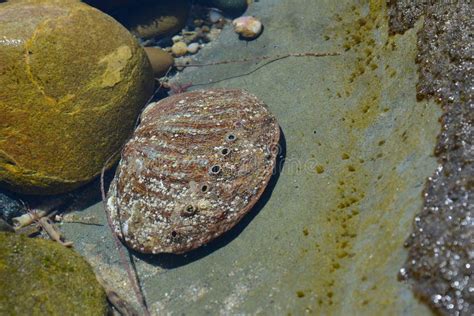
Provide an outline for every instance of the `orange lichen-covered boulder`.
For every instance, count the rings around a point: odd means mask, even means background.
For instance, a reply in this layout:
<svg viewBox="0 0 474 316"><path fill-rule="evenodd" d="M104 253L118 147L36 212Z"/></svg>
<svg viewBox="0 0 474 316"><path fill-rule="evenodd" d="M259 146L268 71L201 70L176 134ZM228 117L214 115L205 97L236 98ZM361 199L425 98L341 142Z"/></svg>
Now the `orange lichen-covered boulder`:
<svg viewBox="0 0 474 316"><path fill-rule="evenodd" d="M18 192L36 194L55 194L73 189L89 181L99 174L107 158L117 152L131 133L137 116L153 91L153 78L151 66L143 50L130 33L112 18L81 2L72 0L20 0L0 4L0 185Z"/></svg>

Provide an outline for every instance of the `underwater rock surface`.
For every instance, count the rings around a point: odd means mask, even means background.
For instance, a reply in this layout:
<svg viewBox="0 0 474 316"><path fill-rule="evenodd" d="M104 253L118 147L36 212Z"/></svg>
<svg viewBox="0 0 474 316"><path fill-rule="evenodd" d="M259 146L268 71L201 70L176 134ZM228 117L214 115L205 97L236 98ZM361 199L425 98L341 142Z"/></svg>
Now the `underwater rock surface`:
<svg viewBox="0 0 474 316"><path fill-rule="evenodd" d="M89 6L78 1L53 1L19 1L0 4L0 127L0 184L18 192L36 194L51 194L64 192L75 188L95 177L100 171L108 157L117 151L132 131L138 113L151 94L154 85L152 70L143 50L129 32L112 18Z"/></svg>
<svg viewBox="0 0 474 316"><path fill-rule="evenodd" d="M105 292L99 284L89 264L73 250L66 248L57 243L41 239L32 239L22 235L0 232L0 314L7 315L106 315L107 307Z"/></svg>
<svg viewBox="0 0 474 316"><path fill-rule="evenodd" d="M153 71L155 77L158 78L165 75L169 68L173 66L174 62L173 58L170 54L163 50L159 48L155 47L143 47L146 53L152 67Z"/></svg>
<svg viewBox="0 0 474 316"><path fill-rule="evenodd" d="M117 10L117 9L131 5L132 5L138 1L135 0L84 0L82 1L101 10L109 14L113 13L113 11Z"/></svg>
<svg viewBox="0 0 474 316"><path fill-rule="evenodd" d="M420 78L417 89L419 99L435 97L441 104L444 112L442 119L442 129L435 152L439 165L432 177L430 177L424 192L424 208L415 218L414 230L406 244L409 249L409 256L400 275L409 281L417 294L439 313L450 315L474 315L474 280L473 276L474 264L474 213L473 182L474 176L473 125L474 121L473 64L472 54L474 47L472 39L474 9L467 0L449 3L421 4L411 7L393 3L390 11L392 32L401 32L411 27L419 15L425 14L423 26L418 35L418 57Z"/></svg>
<svg viewBox="0 0 474 316"><path fill-rule="evenodd" d="M150 105L142 113L142 120L133 137L125 146L120 164L108 195L107 204L117 233L130 248L145 253L182 253L198 247L217 237L234 226L252 208L263 192L272 174L275 164L280 132L275 118L263 103L254 96L244 91L235 89L213 89L177 94Z"/></svg>
<svg viewBox="0 0 474 316"><path fill-rule="evenodd" d="M258 17L265 23L265 30L257 40L252 42L239 41L230 24L226 25L216 42L199 52L197 62L208 63L300 52L341 52L339 56L316 58L287 58L269 63L233 63L204 67L189 67L174 78L173 83L184 85L190 82L197 88L237 88L249 91L267 104L285 133L285 164L264 205L246 215L236 227L213 242L183 256L139 256L137 267L151 312L159 315L167 313L201 315L257 314L298 315L430 315L429 307L415 297L410 284L398 281L397 275L409 252L402 246L412 230L413 217L422 209L423 198L421 194L427 178L432 175L438 164L432 152L441 129L438 120L442 113L441 109L432 99L417 101L417 33L422 23L400 35L389 36L386 0L355 3L351 0L325 2L292 0L263 0L250 4L247 14ZM63 227L67 236L87 258L101 257L98 266L108 271L116 268L117 256L109 231L104 228L65 223ZM101 203L82 212L106 221ZM87 239L82 237L87 228Z"/></svg>
<svg viewBox="0 0 474 316"><path fill-rule="evenodd" d="M198 3L209 6L217 8L233 16L237 16L243 13L247 8L247 0L198 0Z"/></svg>
<svg viewBox="0 0 474 316"><path fill-rule="evenodd" d="M173 0L171 1L144 1L138 6L132 7L126 12L122 12L117 15L118 20L126 26L135 35L145 39L157 37L162 37L174 34L184 27L190 8L190 2L186 0Z"/></svg>

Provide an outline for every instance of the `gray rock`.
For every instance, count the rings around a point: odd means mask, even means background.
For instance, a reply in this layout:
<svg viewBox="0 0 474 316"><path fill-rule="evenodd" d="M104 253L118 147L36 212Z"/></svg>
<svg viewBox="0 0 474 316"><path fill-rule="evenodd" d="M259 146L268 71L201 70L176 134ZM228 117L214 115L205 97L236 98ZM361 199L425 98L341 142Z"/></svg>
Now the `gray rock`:
<svg viewBox="0 0 474 316"><path fill-rule="evenodd" d="M200 4L208 5L219 9L230 15L235 16L241 15L247 8L247 1L245 0L199 0Z"/></svg>
<svg viewBox="0 0 474 316"><path fill-rule="evenodd" d="M6 194L7 193L0 192L0 218L9 223L10 223L12 218L23 215L27 212L26 207L18 200L11 196Z"/></svg>
<svg viewBox="0 0 474 316"><path fill-rule="evenodd" d="M0 231L9 232L14 232L14 230L12 226L7 223L7 222L0 218Z"/></svg>

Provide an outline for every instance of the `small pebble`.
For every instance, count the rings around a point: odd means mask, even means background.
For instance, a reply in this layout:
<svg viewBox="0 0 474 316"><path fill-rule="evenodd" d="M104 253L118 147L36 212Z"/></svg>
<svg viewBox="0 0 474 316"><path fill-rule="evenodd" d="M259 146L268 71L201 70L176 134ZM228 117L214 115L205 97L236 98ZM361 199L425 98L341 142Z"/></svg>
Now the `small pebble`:
<svg viewBox="0 0 474 316"><path fill-rule="evenodd" d="M203 25L204 23L205 22L201 19L195 19L193 22L196 27L199 27Z"/></svg>
<svg viewBox="0 0 474 316"><path fill-rule="evenodd" d="M226 24L226 19L222 19L213 24L214 27L217 28L222 29Z"/></svg>
<svg viewBox="0 0 474 316"><path fill-rule="evenodd" d="M190 57L182 57L176 60L175 59L175 64L176 68L178 71L182 71L185 67L184 66L189 64L192 63L192 58Z"/></svg>
<svg viewBox="0 0 474 316"><path fill-rule="evenodd" d="M173 44L174 43L176 43L182 41L183 37L180 35L176 35L172 37Z"/></svg>
<svg viewBox="0 0 474 316"><path fill-rule="evenodd" d="M197 52L200 48L200 47L199 43L192 43L188 45L187 50L189 53L193 54L197 53Z"/></svg>
<svg viewBox="0 0 474 316"><path fill-rule="evenodd" d="M171 49L172 52L174 56L179 57L185 55L188 51L186 43L179 41L181 42L178 42L174 43Z"/></svg>
<svg viewBox="0 0 474 316"><path fill-rule="evenodd" d="M221 32L221 29L216 28L212 28L208 34L207 35L208 40L211 41L216 40L219 36Z"/></svg>
<svg viewBox="0 0 474 316"><path fill-rule="evenodd" d="M234 31L242 37L246 39L253 39L259 36L263 29L262 24L259 20L254 17L250 16L244 16L234 19L232 23L234 27Z"/></svg>
<svg viewBox="0 0 474 316"><path fill-rule="evenodd" d="M164 76L170 67L174 64L174 60L172 56L168 53L160 48L152 47L145 47L144 49L148 57L154 73L155 78L158 78Z"/></svg>
<svg viewBox="0 0 474 316"><path fill-rule="evenodd" d="M245 11L247 9L248 5L251 1L249 0L198 0L195 2L202 2L210 6L211 7L216 8L224 12L228 15L235 17L242 15Z"/></svg>
<svg viewBox="0 0 474 316"><path fill-rule="evenodd" d="M215 23L222 19L223 19L223 17L221 13L219 11L215 10L210 10L209 15L209 20L210 22Z"/></svg>

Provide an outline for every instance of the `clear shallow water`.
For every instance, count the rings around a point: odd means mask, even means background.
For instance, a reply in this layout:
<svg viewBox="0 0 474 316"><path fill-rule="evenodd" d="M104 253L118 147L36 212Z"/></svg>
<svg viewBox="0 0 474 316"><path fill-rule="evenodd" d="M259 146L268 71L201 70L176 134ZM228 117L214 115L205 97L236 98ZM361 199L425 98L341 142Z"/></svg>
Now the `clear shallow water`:
<svg viewBox="0 0 474 316"><path fill-rule="evenodd" d="M289 58L269 64L253 72L260 64L250 63L225 65L186 70L175 79L180 83L193 82L194 88L227 87L246 89L263 100L278 119L285 137L285 162L278 178L256 208L230 233L201 249L184 256L162 255L150 257L140 256L137 266L148 302L154 312L175 314L288 313L299 314L306 311L330 314L361 313L424 314L428 309L415 299L409 286L396 280L406 256L403 244L411 229L412 218L422 205L421 193L427 176L431 175L437 165L432 153L440 127L437 120L440 115L440 107L429 101L416 102L416 27L403 35L388 37L386 9L382 3L355 7L352 2L302 2L293 1L260 1L252 5L248 13L260 17L265 27L264 33L254 42L239 41L230 27L226 27L218 40L202 51L199 58L204 62L307 51L340 51L342 56L315 58ZM132 298L124 283L126 279L106 227L84 227L73 224L63 224L66 235L97 269ZM93 215L105 223L101 203L86 209L81 215Z"/></svg>

